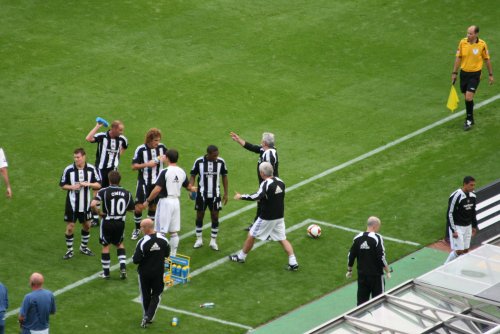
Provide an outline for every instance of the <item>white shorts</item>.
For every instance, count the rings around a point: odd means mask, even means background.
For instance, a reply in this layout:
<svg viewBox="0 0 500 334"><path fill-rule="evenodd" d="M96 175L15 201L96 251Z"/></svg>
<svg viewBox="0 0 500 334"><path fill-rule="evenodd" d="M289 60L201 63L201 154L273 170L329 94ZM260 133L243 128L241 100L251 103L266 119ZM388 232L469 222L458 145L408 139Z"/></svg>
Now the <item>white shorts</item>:
<svg viewBox="0 0 500 334"><path fill-rule="evenodd" d="M273 220L264 220L259 217L254 223L251 228L249 232L251 236L258 239L263 240L281 241L286 239L285 230L285 225L284 218Z"/></svg>
<svg viewBox="0 0 500 334"><path fill-rule="evenodd" d="M48 328L44 330L30 330L30 334L49 334L49 330Z"/></svg>
<svg viewBox="0 0 500 334"><path fill-rule="evenodd" d="M157 205L155 216L155 227L157 232L165 233L169 233L176 232L180 231L180 203L178 198L170 198L161 198Z"/></svg>
<svg viewBox="0 0 500 334"><path fill-rule="evenodd" d="M464 250L469 249L472 235L472 227L471 225L467 226L463 226L455 225L456 231L458 233L458 237L456 238L453 237L453 233L450 227L449 235L450 233L450 245L452 250Z"/></svg>

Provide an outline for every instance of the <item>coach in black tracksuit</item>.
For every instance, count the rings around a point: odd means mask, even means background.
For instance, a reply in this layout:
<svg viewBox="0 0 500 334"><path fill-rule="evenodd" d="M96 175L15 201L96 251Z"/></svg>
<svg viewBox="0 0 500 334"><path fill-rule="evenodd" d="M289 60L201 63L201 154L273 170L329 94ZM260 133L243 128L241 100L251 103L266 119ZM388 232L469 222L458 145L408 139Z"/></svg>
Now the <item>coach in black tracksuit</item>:
<svg viewBox="0 0 500 334"><path fill-rule="evenodd" d="M352 268L355 260L357 259L358 280L357 303L358 306L369 300L371 295L372 298L383 293L384 289L384 270L390 279L390 271L385 258L385 251L382 236L378 234L381 224L381 222L379 218L373 216L368 218L367 225L367 231L359 234L355 236L348 257L348 270L345 277L350 278L352 275Z"/></svg>
<svg viewBox="0 0 500 334"><path fill-rule="evenodd" d="M170 247L166 238L162 234L154 232L154 223L150 218L142 220L140 226L143 231L144 236L137 244L135 252L133 256L133 263L138 264L139 281L143 307L144 312L141 327L145 328L153 319L160 301L160 297L164 288L164 280L163 280L165 260L170 254Z"/></svg>

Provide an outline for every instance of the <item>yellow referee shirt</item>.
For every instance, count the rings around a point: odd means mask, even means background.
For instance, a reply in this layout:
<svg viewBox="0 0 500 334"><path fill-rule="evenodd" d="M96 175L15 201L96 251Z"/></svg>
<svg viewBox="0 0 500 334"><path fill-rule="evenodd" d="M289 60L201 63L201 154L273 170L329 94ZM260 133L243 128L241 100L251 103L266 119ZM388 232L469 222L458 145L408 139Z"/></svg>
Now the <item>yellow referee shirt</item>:
<svg viewBox="0 0 500 334"><path fill-rule="evenodd" d="M456 54L457 57L461 58L461 70L468 72L474 72L481 71L483 66L483 60L490 58L486 42L484 40L478 39L476 43L470 44L467 39L468 38L463 38L460 42Z"/></svg>

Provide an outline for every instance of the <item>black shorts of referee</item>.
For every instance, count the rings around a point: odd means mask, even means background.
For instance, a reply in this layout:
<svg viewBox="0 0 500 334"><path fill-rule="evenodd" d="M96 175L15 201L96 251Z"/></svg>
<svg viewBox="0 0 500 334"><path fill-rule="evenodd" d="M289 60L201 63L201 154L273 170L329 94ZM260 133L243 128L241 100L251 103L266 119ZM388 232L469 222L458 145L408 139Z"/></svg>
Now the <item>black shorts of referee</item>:
<svg viewBox="0 0 500 334"><path fill-rule="evenodd" d="M481 71L471 72L460 71L460 88L462 93L464 94L468 91L474 93L475 93L480 83Z"/></svg>

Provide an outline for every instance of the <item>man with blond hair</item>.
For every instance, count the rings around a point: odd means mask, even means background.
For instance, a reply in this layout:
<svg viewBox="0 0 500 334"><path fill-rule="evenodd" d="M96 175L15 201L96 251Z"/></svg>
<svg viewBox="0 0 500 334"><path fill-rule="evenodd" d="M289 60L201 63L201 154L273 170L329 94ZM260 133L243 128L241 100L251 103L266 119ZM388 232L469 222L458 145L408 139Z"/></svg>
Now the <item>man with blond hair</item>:
<svg viewBox="0 0 500 334"><path fill-rule="evenodd" d="M123 135L124 129L124 124L120 120L116 120L111 123L110 131L102 132L97 133L103 125L100 121L95 126L88 134L85 139L91 143L97 143L96 158L95 165L100 173L102 181L101 183L103 188L108 187L109 185L108 175L111 170L118 170L118 168L120 157L128 147L128 139ZM92 226L99 226L99 219L97 215L93 216Z"/></svg>

